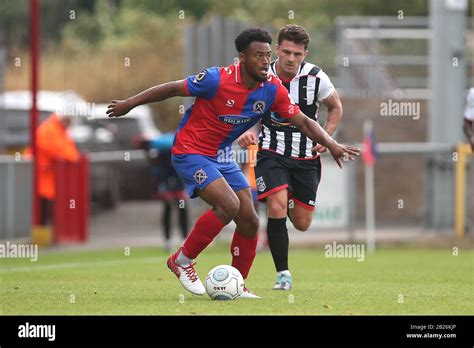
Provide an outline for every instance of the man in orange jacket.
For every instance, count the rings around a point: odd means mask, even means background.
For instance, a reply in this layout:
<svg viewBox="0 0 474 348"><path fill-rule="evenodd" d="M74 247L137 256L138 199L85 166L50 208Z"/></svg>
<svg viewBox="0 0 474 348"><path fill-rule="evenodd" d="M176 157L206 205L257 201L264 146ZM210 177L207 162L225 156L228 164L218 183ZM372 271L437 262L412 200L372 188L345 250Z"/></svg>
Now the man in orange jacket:
<svg viewBox="0 0 474 348"><path fill-rule="evenodd" d="M38 192L41 203L41 210L40 225L49 225L52 221L52 214L54 201L56 197L54 169L54 164L55 160L78 161L80 154L75 144L71 138L67 133L67 129L71 122L70 117L60 115L56 113L52 113L36 130L37 144L38 182Z"/></svg>

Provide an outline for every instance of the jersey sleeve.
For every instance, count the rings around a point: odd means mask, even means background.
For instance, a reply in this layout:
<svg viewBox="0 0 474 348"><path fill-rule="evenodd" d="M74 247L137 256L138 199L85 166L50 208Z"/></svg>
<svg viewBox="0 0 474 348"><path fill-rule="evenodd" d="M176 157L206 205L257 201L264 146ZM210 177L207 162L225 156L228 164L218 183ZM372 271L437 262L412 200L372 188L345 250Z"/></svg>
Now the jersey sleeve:
<svg viewBox="0 0 474 348"><path fill-rule="evenodd" d="M317 76L320 80L319 84L319 88L317 98L318 101L322 101L332 95L335 90L335 88L328 76L324 71L320 71Z"/></svg>
<svg viewBox="0 0 474 348"><path fill-rule="evenodd" d="M464 116L467 120L474 121L474 87L471 87L468 94L466 98L466 107L465 109Z"/></svg>
<svg viewBox="0 0 474 348"><path fill-rule="evenodd" d="M284 118L291 118L300 112L300 109L296 103L292 99L286 88L282 85L280 81L278 81L277 86L276 94L274 102L272 105L270 110L277 113Z"/></svg>
<svg viewBox="0 0 474 348"><path fill-rule="evenodd" d="M212 67L202 71L198 74L187 77L184 81L184 85L186 92L189 96L201 97L207 99L212 99L215 95L219 86L220 80L220 67Z"/></svg>

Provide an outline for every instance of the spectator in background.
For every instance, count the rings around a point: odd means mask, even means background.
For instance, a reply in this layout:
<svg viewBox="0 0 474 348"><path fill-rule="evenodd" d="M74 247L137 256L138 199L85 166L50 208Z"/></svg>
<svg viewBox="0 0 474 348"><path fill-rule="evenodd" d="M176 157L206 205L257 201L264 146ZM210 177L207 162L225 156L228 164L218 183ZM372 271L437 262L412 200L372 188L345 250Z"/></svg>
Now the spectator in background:
<svg viewBox="0 0 474 348"><path fill-rule="evenodd" d="M471 87L467 96L466 101L466 108L464 114L464 123L463 127L465 135L466 135L467 139L471 146L471 150L474 151L474 87Z"/></svg>
<svg viewBox="0 0 474 348"><path fill-rule="evenodd" d="M173 166L171 162L171 149L174 139L175 133L165 133L151 140L140 140L140 147L147 151L147 157L150 163L154 181L154 190L153 197L160 200L164 203L164 212L162 221L165 240L165 248L169 253L173 248L171 240L171 216L173 205L178 209L179 221L182 240L186 239L188 232L189 219L188 217L187 198L184 186Z"/></svg>
<svg viewBox="0 0 474 348"><path fill-rule="evenodd" d="M53 113L38 127L36 132L37 144L38 183L38 192L40 199L41 212L40 217L40 225L51 225L53 220L53 210L56 193L54 167L54 162L58 160L64 160L73 162L79 160L80 154L72 138L68 135L67 130L71 123L71 116L65 116ZM26 150L27 154L31 154L31 148Z"/></svg>

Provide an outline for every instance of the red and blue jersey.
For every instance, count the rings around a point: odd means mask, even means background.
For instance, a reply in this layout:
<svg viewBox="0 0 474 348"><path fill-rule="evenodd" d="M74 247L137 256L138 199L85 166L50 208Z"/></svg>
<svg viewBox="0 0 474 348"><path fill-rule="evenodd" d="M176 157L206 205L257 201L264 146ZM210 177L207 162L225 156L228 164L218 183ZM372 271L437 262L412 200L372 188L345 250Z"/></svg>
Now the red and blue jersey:
<svg viewBox="0 0 474 348"><path fill-rule="evenodd" d="M233 65L226 67L211 67L196 75L190 76L184 80L184 86L189 96L195 96L196 98L192 106L188 108L179 126L172 149L172 155L185 154L199 154L213 157L218 156L220 150L226 151L232 144L235 139L258 122L266 111L273 111L285 118L290 118L299 113L300 109L291 99L287 90L277 77L270 75L266 81L261 83L254 89L248 90L241 80L240 71L240 65Z"/></svg>

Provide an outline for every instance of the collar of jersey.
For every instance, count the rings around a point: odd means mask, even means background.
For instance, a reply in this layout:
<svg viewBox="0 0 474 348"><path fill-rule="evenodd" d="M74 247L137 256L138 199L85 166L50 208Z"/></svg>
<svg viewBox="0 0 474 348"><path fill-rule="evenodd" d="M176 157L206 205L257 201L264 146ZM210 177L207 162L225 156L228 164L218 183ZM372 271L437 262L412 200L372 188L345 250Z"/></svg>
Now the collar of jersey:
<svg viewBox="0 0 474 348"><path fill-rule="evenodd" d="M241 85L246 89L247 89L247 87L243 85L243 83L241 79L240 70L241 63L237 64L239 65L234 65L235 69L235 80L236 84ZM260 82L257 87L251 90L255 90L256 89L264 86L264 82Z"/></svg>
<svg viewBox="0 0 474 348"><path fill-rule="evenodd" d="M290 82L300 77L300 75L303 69L303 65L305 64L305 61L302 62L300 66L297 74L290 80L284 80L279 77L276 71L276 64L278 60L277 58L275 61L274 61L270 64L270 68L271 72L283 82Z"/></svg>

